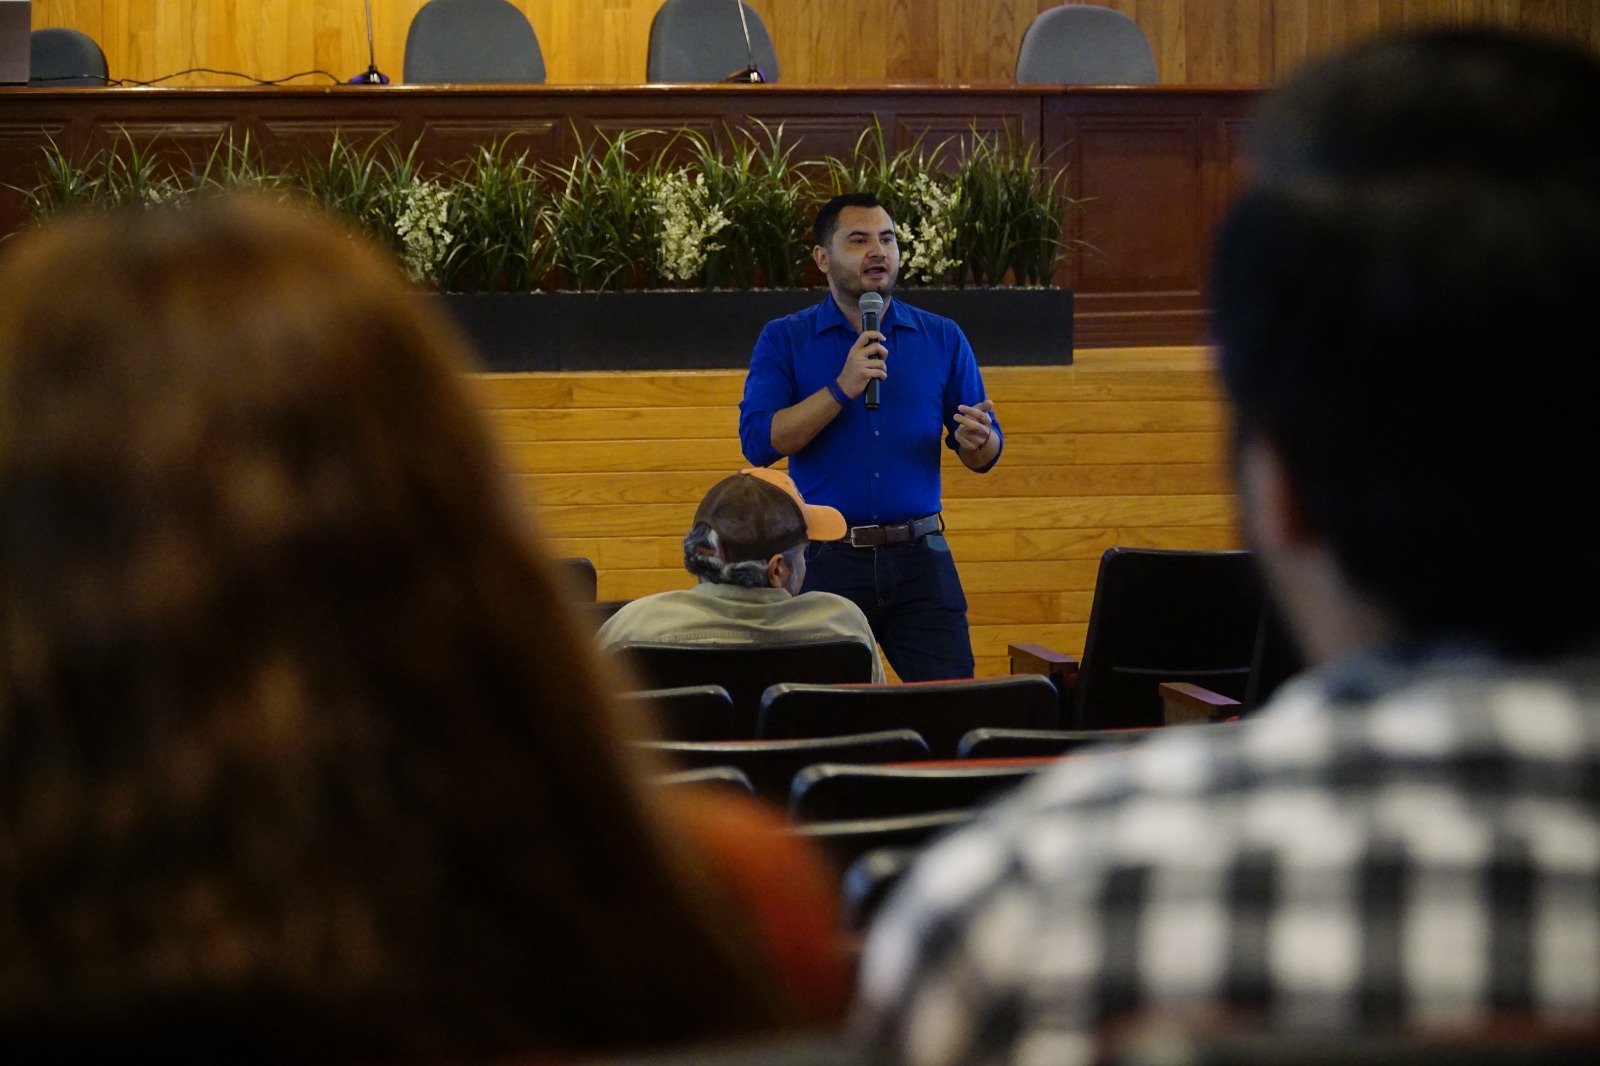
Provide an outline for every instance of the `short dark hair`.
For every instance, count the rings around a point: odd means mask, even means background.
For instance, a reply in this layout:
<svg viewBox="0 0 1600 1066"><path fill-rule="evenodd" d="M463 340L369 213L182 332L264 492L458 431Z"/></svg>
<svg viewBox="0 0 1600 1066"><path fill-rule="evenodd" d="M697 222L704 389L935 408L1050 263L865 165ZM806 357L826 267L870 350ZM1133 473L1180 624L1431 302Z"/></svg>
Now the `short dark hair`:
<svg viewBox="0 0 1600 1066"><path fill-rule="evenodd" d="M1234 206L1217 242L1211 293L1223 375L1240 435L1268 440L1285 461L1297 498L1351 582L1385 606L1413 639L1465 638L1514 654L1551 654L1600 632L1600 553L1594 549L1593 504L1566 466L1600 446L1593 406L1597 376L1591 352L1600 322L1600 61L1568 45L1491 29L1427 31L1368 42L1294 77L1263 104L1256 131L1257 185Z"/></svg>
<svg viewBox="0 0 1600 1066"><path fill-rule="evenodd" d="M840 194L830 199L818 210L813 226L813 232L816 244L826 248L837 230L839 215L845 207L860 207L865 208L886 207L874 192L866 191L854 191Z"/></svg>

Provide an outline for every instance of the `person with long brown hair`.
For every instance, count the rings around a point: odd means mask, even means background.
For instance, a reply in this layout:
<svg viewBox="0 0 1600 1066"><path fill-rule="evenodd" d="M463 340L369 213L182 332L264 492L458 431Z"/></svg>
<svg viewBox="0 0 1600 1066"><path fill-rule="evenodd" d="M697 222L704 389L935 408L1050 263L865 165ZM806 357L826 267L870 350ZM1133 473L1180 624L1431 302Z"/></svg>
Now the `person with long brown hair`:
<svg viewBox="0 0 1600 1066"><path fill-rule="evenodd" d="M66 220L17 240L0 266L0 1048L266 1060L479 1060L516 1054L561 1057L773 1031L817 1018L821 997L787 987L780 954L809 966L812 990L836 981L826 949L771 936L717 857L729 841L696 842L693 827L736 833L749 823L650 797L626 740L637 733L608 689L466 388L464 343L377 252L330 223L284 205L225 199L201 206ZM799 877L807 865L763 837Z"/></svg>

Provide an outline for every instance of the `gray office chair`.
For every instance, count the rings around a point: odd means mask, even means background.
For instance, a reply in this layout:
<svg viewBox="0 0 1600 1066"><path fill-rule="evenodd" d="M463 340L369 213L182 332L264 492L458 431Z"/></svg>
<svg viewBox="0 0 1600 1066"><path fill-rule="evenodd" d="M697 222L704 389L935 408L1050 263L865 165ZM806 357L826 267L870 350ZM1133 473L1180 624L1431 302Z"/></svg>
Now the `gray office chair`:
<svg viewBox="0 0 1600 1066"><path fill-rule="evenodd" d="M750 45L748 52L735 0L666 0L653 19L648 50L647 81L660 83L691 82L720 82L753 63L767 83L779 81L779 68L773 44L761 17L747 4L742 4Z"/></svg>
<svg viewBox="0 0 1600 1066"><path fill-rule="evenodd" d="M410 84L483 83L543 84L546 75L543 57L535 32L524 13L505 0L428 0L413 18L407 34L402 80Z"/></svg>
<svg viewBox="0 0 1600 1066"><path fill-rule="evenodd" d="M103 51L93 38L78 30L67 28L45 28L32 31L30 35L30 65L29 86L41 87L104 86L108 80L108 65Z"/></svg>
<svg viewBox="0 0 1600 1066"><path fill-rule="evenodd" d="M1016 70L1017 83L1103 84L1154 84L1159 81L1154 57L1147 38L1137 22L1117 10L1089 5L1066 5L1044 11L1033 20L1022 39Z"/></svg>

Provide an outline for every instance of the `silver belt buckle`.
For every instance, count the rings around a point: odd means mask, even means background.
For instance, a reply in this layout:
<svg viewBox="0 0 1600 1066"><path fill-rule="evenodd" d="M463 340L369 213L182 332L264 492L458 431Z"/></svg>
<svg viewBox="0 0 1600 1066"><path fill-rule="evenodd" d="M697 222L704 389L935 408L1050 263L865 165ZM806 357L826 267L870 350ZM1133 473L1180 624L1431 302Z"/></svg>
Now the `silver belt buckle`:
<svg viewBox="0 0 1600 1066"><path fill-rule="evenodd" d="M866 546L857 543L856 539L857 531L861 531L879 528L875 526L851 526L847 532L846 539L851 546L856 547Z"/></svg>

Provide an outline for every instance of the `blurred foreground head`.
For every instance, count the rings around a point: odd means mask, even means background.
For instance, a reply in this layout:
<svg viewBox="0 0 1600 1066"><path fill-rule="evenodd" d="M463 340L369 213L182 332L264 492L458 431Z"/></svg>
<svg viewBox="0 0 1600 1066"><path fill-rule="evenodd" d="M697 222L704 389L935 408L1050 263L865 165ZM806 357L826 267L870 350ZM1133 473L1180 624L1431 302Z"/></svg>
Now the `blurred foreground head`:
<svg viewBox="0 0 1600 1066"><path fill-rule="evenodd" d="M647 815L605 690L466 391L462 342L411 291L385 257L330 223L281 205L220 200L200 207L68 220L14 242L0 267L0 1047L193 1058L397 1061L629 1047L757 1029L777 1015L774 990L712 919L711 886Z"/></svg>
<svg viewBox="0 0 1600 1066"><path fill-rule="evenodd" d="M1486 29L1455 29L1380 38L1303 69L1265 99L1256 127L1256 186L1234 207L1219 240L1213 276L1214 318L1227 388L1235 406L1247 519L1292 622L1328 612L1293 600L1317 581L1315 569L1273 567L1318 546L1399 640L1463 640L1514 655L1545 655L1593 640L1600 630L1600 567L1587 465L1600 448L1600 420L1592 410L1600 375L1594 355L1600 316L1600 61L1573 46Z"/></svg>

